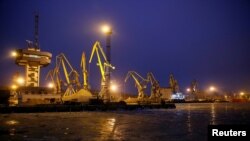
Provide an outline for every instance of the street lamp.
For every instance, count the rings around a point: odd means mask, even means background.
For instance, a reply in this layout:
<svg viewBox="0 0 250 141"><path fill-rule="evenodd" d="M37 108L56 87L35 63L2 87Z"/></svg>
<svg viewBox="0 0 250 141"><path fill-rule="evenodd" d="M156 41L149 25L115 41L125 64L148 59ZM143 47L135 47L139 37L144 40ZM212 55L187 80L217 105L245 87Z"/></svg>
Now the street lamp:
<svg viewBox="0 0 250 141"><path fill-rule="evenodd" d="M186 91L189 92L191 91L190 88L187 88Z"/></svg>
<svg viewBox="0 0 250 141"><path fill-rule="evenodd" d="M16 81L19 86L24 84L25 82L24 78L20 77L19 76L16 80Z"/></svg>
<svg viewBox="0 0 250 141"><path fill-rule="evenodd" d="M47 86L49 87L47 88L54 88L54 84L51 82L50 83L49 82Z"/></svg>
<svg viewBox="0 0 250 141"><path fill-rule="evenodd" d="M240 92L240 94L242 97L245 93L244 92Z"/></svg>
<svg viewBox="0 0 250 141"><path fill-rule="evenodd" d="M13 84L12 86L11 84L11 88L12 90L16 90L17 89L17 85Z"/></svg>
<svg viewBox="0 0 250 141"><path fill-rule="evenodd" d="M112 90L110 91L116 92L118 90L118 86L115 84L111 84L110 89Z"/></svg>
<svg viewBox="0 0 250 141"><path fill-rule="evenodd" d="M17 52L13 50L13 52L12 50L10 54L11 56L12 57L17 57Z"/></svg>
<svg viewBox="0 0 250 141"><path fill-rule="evenodd" d="M108 25L103 25L101 28L102 32L106 34L110 32L112 32L111 29L112 28Z"/></svg>
<svg viewBox="0 0 250 141"><path fill-rule="evenodd" d="M209 89L212 93L213 92L217 89L213 86L210 86Z"/></svg>

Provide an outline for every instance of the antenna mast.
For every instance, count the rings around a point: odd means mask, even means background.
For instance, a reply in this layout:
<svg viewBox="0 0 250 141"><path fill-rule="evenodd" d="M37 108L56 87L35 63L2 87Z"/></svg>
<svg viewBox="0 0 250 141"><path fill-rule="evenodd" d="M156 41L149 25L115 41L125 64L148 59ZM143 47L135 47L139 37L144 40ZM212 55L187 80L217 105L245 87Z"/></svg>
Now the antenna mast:
<svg viewBox="0 0 250 141"><path fill-rule="evenodd" d="M35 14L35 26L34 39L34 48L37 49L41 49L39 48L39 44L38 37L39 37L38 34L39 18L39 15L37 11Z"/></svg>

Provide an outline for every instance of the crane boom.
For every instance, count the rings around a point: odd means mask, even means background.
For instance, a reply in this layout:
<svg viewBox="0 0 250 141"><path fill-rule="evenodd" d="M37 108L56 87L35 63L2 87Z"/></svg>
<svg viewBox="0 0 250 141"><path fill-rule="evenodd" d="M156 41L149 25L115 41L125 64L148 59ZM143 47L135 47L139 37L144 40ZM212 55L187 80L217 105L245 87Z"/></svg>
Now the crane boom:
<svg viewBox="0 0 250 141"><path fill-rule="evenodd" d="M80 64L82 69L83 83L83 87L84 89L88 89L88 74L86 66L86 56L84 52L82 54L81 63L82 64Z"/></svg>
<svg viewBox="0 0 250 141"><path fill-rule="evenodd" d="M107 63L106 55L105 54L99 42L97 40L93 46L92 51L90 58L89 63L91 63L93 57L95 52L96 52L97 57L98 61L97 65L99 65L100 70L103 82L104 80L105 82L105 72L104 65L101 60L101 58L99 52L100 51L105 63Z"/></svg>
<svg viewBox="0 0 250 141"><path fill-rule="evenodd" d="M72 85L72 84L76 85L76 86L78 90L81 86L79 79L79 75L78 73L72 66L66 57L63 53L62 53L57 56L56 57L56 66L55 70L56 76L60 77L59 76L60 68L62 67L65 79L66 79L67 86ZM60 83L58 79L57 82L58 83Z"/></svg>
<svg viewBox="0 0 250 141"><path fill-rule="evenodd" d="M146 89L146 85L148 81L149 80L145 79L140 75L136 72L134 71L129 71L126 76L125 81L125 82L131 77L134 79L136 87L137 87L138 91L138 98L144 98L145 96L144 90ZM141 79L141 81L138 80Z"/></svg>
<svg viewBox="0 0 250 141"><path fill-rule="evenodd" d="M155 78L152 72L149 72L147 75L148 82L149 81L151 82L151 86L152 85L159 87L159 83L158 82Z"/></svg>
<svg viewBox="0 0 250 141"><path fill-rule="evenodd" d="M62 65L64 72L63 70L66 80L66 81L69 85L70 81L69 78L69 74L66 68L65 64L63 60L61 60Z"/></svg>
<svg viewBox="0 0 250 141"><path fill-rule="evenodd" d="M101 48L100 42L96 41L94 45L93 46L90 58L89 63L91 63L93 58L94 54L96 54L98 63L97 64L99 67L102 79L101 86L101 90L99 94L100 97L104 99L106 99L104 98L110 99L109 92L108 93L109 89L109 85L107 79L108 74L107 76L108 71L107 67L111 67L112 69L116 68L112 66L107 60L107 58L104 52L102 46Z"/></svg>
<svg viewBox="0 0 250 141"><path fill-rule="evenodd" d="M79 82L79 76L78 72L74 69L73 69L72 65L71 65L66 57L63 53L59 54L57 57L56 55L56 67L58 72L61 66L62 66L64 74L67 84L69 84L73 82L75 83L79 83L76 85L80 85ZM69 68L69 72L68 70ZM71 78L72 77L74 78Z"/></svg>

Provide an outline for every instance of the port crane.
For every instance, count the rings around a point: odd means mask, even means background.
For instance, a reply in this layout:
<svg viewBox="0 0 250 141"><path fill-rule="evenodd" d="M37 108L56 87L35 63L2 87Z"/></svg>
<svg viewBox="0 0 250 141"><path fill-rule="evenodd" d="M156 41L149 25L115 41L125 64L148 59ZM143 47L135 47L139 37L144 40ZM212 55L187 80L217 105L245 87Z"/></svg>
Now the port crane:
<svg viewBox="0 0 250 141"><path fill-rule="evenodd" d="M195 94L193 95L197 94L197 82L198 81L194 80L191 82L190 91L191 89L191 94Z"/></svg>
<svg viewBox="0 0 250 141"><path fill-rule="evenodd" d="M110 64L107 60L107 58L105 52L103 50L99 41L96 41L93 46L91 54L89 61L89 63L91 63L94 55L95 53L97 57L97 66L99 66L100 71L102 80L101 81L101 89L98 95L101 99L105 99L109 101L110 99L110 94L107 92L109 88L108 89L109 84L108 86L106 79L108 74L107 73L107 67L114 69L116 68Z"/></svg>
<svg viewBox="0 0 250 141"><path fill-rule="evenodd" d="M64 69L63 70L64 75L66 80L66 82L64 82L64 85L67 87L65 92L64 92L63 96L71 95L77 92L75 91L78 90L79 90L81 86L79 79L79 75L78 73L72 66L66 57L63 53L62 53L57 56L56 57L56 63L55 74L57 74L57 77L60 78L61 78L60 73L60 68ZM60 86L61 88L61 84L59 84Z"/></svg>
<svg viewBox="0 0 250 141"><path fill-rule="evenodd" d="M159 83L155 78L152 72L148 72L150 73L147 73L147 80L150 82L151 86L151 94L149 98L150 100L156 102L160 102L161 98L160 87Z"/></svg>
<svg viewBox="0 0 250 141"><path fill-rule="evenodd" d="M136 88L138 89L138 95L137 99L140 100L144 100L144 99L146 96L144 91L145 91L148 81L148 80L144 78L136 72L134 71L129 71L126 76L125 81L126 83L127 81L131 76L133 79L134 79Z"/></svg>
<svg viewBox="0 0 250 141"><path fill-rule="evenodd" d="M170 74L169 81L169 83L173 93L175 94L175 93L179 92L179 86L177 81L174 77L173 74Z"/></svg>
<svg viewBox="0 0 250 141"><path fill-rule="evenodd" d="M81 85L80 80L79 81L80 76L78 73L72 66L66 57L63 53L59 54L56 58L56 67L48 73L47 77L49 77L56 86L59 91L63 91L62 97L62 101L65 103L81 103L88 102L91 97L92 99L92 94L89 90L88 87L88 83L87 79L88 75L86 67L86 57L84 52L83 51L81 61L81 65L83 76L83 85ZM64 75L65 81L63 81L62 76L61 78L60 71L62 70Z"/></svg>

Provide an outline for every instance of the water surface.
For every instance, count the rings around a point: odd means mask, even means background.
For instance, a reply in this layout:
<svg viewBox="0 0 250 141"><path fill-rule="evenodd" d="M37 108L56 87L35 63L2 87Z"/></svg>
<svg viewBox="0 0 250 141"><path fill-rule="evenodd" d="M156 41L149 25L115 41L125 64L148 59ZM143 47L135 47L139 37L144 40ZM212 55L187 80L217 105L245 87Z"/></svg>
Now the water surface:
<svg viewBox="0 0 250 141"><path fill-rule="evenodd" d="M215 125L220 124L250 124L250 103L195 103L193 104L184 103L180 104L176 104L176 109L163 109L147 110L125 111L99 112L82 112L36 113L29 113L22 114L18 113L8 114L0 114L0 140L2 141L6 140L29 141L86 141L91 140L95 141L106 140L125 140L123 141L132 140L155 141L159 140L178 141L194 141L198 140L203 141L207 141L207 125L211 124Z"/></svg>

